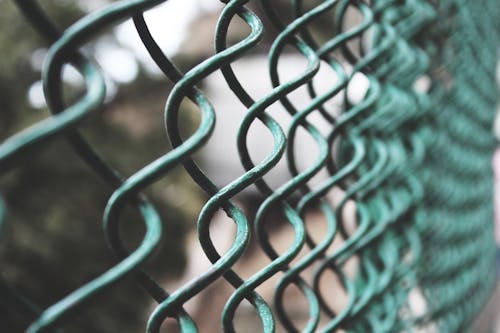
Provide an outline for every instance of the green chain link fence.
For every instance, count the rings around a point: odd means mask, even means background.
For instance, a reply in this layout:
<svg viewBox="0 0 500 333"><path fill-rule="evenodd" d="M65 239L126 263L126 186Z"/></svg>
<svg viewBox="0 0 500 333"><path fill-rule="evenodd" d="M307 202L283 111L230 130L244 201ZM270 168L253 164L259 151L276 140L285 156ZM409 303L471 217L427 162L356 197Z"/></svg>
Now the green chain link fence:
<svg viewBox="0 0 500 333"><path fill-rule="evenodd" d="M195 322L183 305L219 279L224 279L235 288L221 315L224 332L234 332L234 315L244 299L251 303L261 319L263 332L274 332L278 321L289 332L390 332L415 331L464 332L489 298L495 278L491 162L495 141L491 130L497 101L495 74L500 27L500 6L494 0L400 0L359 0L291 1L294 17L285 23L271 1L260 0L259 16L246 5L254 5L250 0L221 1L225 4L216 26L215 54L182 74L165 55L151 35L142 13L164 1L117 1L80 19L62 33L34 0L18 0L17 5L30 23L51 44L43 70L44 93L52 116L8 138L0 146L0 172L4 172L27 160L50 141L65 137L82 160L115 189L103 213L104 237L119 260L116 265L44 310L40 309L2 282L0 300L28 318L36 318L28 329L29 333L50 331L93 304L92 300L130 275L158 304L148 319L146 332L158 332L166 318L175 318L183 332L198 332ZM82 121L100 110L105 98L105 82L99 68L79 49L98 33L132 17L142 42L164 75L175 84L165 106L165 127L173 149L125 179L77 132ZM140 267L162 238L162 219L142 191L181 164L209 197L197 220L199 241L212 267L177 290L166 291ZM248 171L220 189L192 158L210 139L218 113L199 85L206 77L219 70L230 88L247 110L235 137L242 166ZM262 99L253 99L232 69L232 63L247 56L260 42L265 28L279 31L269 50L270 78L274 88ZM136 249L127 249L118 232L123 211L127 205L134 205L142 215L146 231L142 242ZM223 209L238 228L229 251L219 254L208 230L218 209ZM232 270L254 237L271 263L244 280ZM250 157L247 136L253 122L261 122L273 136L274 148L265 159L257 163ZM285 252L277 251L266 228L271 210L279 210L294 231L294 241ZM85 78L86 92L76 103L66 106L62 92L62 67L70 62ZM303 73L291 81L282 81L277 68L281 58L290 46L309 62ZM186 97L197 105L201 120L194 134L182 138L179 128L179 107ZM298 153L294 150L298 129L305 130L316 143L318 155L304 171L297 166ZM365 75L370 85L363 99L355 104L345 98L340 110L333 110L326 104L336 96L346 96L353 77L358 74ZM296 286L309 306L306 326L299 326L286 308L286 289ZM254 219L249 219L232 198L252 185L265 197ZM304 221L306 212L317 208L327 221L328 231L319 243L313 240ZM334 274L348 299L341 310L331 308L329 300L338 296L320 289L321 280L327 274ZM274 190L262 179L284 157L292 179ZM250 33L235 45L227 46L228 28L237 16L250 28ZM312 82L320 66L327 66L339 79L320 94ZM325 17L332 22L332 38L324 41L311 32L310 26ZM278 102L293 118L290 127L282 128L267 109ZM280 276L272 301L263 299L255 290L274 275ZM297 108L288 96L294 91L306 85L311 99L307 107ZM307 118L312 114L318 114L331 125L326 136ZM344 212L350 201L355 203L356 226L348 228ZM413 292L420 292L425 299L425 309L419 313L410 305ZM320 184L311 185L310 180L325 169L330 176ZM341 188L342 198L334 205L327 195ZM349 12L356 12L361 19L355 25L348 23ZM344 241L332 252L328 250L337 236ZM354 271L345 267L352 258L357 259ZM430 81L428 88L418 88L421 80ZM298 202L290 198L298 190L301 194ZM302 273L313 266L312 278ZM263 26L262 17L272 26ZM306 248L306 254L296 258Z"/></svg>

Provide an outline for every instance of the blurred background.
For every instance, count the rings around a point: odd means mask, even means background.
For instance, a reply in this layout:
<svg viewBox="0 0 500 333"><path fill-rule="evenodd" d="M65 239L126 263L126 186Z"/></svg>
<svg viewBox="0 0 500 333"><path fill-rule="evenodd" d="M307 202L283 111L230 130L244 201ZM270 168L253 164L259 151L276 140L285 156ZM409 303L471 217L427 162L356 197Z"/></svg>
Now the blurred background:
<svg viewBox="0 0 500 333"><path fill-rule="evenodd" d="M0 235L0 251L1 279L39 306L45 308L112 266L115 261L105 242L102 229L102 213L112 190L88 169L71 150L64 140L58 139L34 154L25 163L0 176L0 193L8 206L6 222ZM89 141L126 177L171 149L163 127L163 109L172 84L166 80L148 55L130 19L99 35L83 51L93 55L104 72L107 83L107 102L101 113L86 120L80 128ZM0 0L0 141L48 115L40 77L48 45L36 33L11 1ZM180 167L146 191L164 218L164 232L161 246L144 268L171 290L202 270L208 263L196 245L195 223L199 212L207 198ZM164 51L182 69L186 70L213 54L213 34L222 5L217 0L171 0L146 13L145 18L155 38ZM69 332L141 332L153 307L150 299L132 280L125 280L68 325ZM234 138L236 126L245 110L234 98L218 73L204 81L203 88L223 115L218 121L213 139L197 158L220 186L242 174L244 170L237 159L236 143L221 152L218 145L229 137ZM276 31L267 31L263 43L248 57L234 66L254 96L264 95L271 87L270 82L251 85L253 77L268 78L266 52ZM43 0L41 4L62 30L86 13L107 5L107 0ZM205 291L197 304L187 304L207 329L201 331L215 332L220 325L204 307L208 304L217 308L217 300L227 298L231 290L221 282ZM27 328L28 321L0 303L0 332L20 332ZM130 210L125 216L123 235L132 249L141 240L144 231L136 212ZM66 66L63 77L68 102L78 99L84 89L82 77L73 67ZM266 132L252 127L254 140L249 143L256 158L264 156L271 147ZM494 298L480 321L476 331L483 332L493 327L500 333L500 324L493 323L498 307ZM184 102L182 123L186 133L195 128L199 121L196 107ZM304 60L290 52L284 63L283 77L291 77L304 66ZM250 212L260 198L255 190L250 189L239 197L240 202ZM216 231L217 225L225 222L222 214L214 225L214 233L222 247L229 245L234 235ZM248 34L248 28L234 23L230 30L230 41L237 41ZM254 257L239 265L244 276L247 265L248 274L263 265L261 259ZM359 78L356 88L348 98L361 99L366 88L365 79ZM282 166L267 176L271 183L280 184L286 176ZM328 29L319 23L313 27L318 35L328 36ZM285 125L289 120L283 111L275 110L276 117ZM318 85L332 79L327 73L316 78ZM285 1L277 2L283 13L290 11ZM301 145L308 148L311 139L305 135ZM285 232L280 234L285 245L291 236ZM246 327L251 331L253 318L249 314ZM295 98L298 104L304 91L297 91ZM312 157L316 153L305 149Z"/></svg>

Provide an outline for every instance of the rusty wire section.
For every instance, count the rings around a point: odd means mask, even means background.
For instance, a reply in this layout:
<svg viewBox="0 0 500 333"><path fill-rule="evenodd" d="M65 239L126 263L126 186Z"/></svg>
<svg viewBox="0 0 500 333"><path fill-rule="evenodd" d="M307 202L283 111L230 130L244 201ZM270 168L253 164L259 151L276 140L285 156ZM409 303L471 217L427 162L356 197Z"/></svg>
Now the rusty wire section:
<svg viewBox="0 0 500 333"><path fill-rule="evenodd" d="M158 304L149 317L146 332L158 332L166 317L176 318L183 332L197 332L196 322L182 306L218 279L225 279L235 288L222 313L223 331L234 332L235 312L245 298L253 305L261 320L263 332L275 332L277 324L291 332L398 332L419 329L458 333L466 329L487 299L494 279L494 258L491 160L494 142L491 130L497 98L494 74L497 58L499 7L494 1L371 0L292 1L294 15L285 24L273 6L273 1L260 0L261 12L274 27L263 26L261 17L246 7L250 0L222 1L225 5L217 25L214 55L182 74L163 53L151 35L142 13L164 1L118 1L83 18L61 33L33 0L18 1L18 5L30 22L51 44L43 74L46 100L53 116L11 137L0 145L0 172L14 167L32 151L41 149L49 141L65 136L84 162L115 189L104 212L104 235L120 263L43 311L15 296L15 292L2 284L2 299L14 302L36 319L27 332L49 331L88 306L88 301L120 282L127 274L134 274L137 281ZM80 122L99 109L104 101L105 82L97 66L78 50L96 34L132 17L146 49L168 79L175 83L165 107L165 124L173 149L126 179L102 159L77 131ZM177 290L165 290L139 268L161 238L161 218L142 191L181 164L210 198L200 213L197 224L200 244L213 267ZM198 85L205 77L220 70L228 85L247 110L235 138L242 164L248 172L219 189L191 157L210 139L218 113ZM279 31L269 51L270 78L274 88L263 99L253 100L230 65L246 56L259 44L265 28ZM132 204L141 212L147 231L139 248L127 250L119 236L120 215L126 204ZM223 209L237 226L236 238L228 251L219 254L209 235L209 225L218 209ZM243 255L253 237L272 262L243 281L231 268ZM61 89L61 69L67 63L73 64L85 78L87 93L73 105L64 105ZM262 122L274 139L274 150L258 164L250 158L246 137L253 122ZM276 249L266 228L271 210L279 210L294 231L293 244L285 252ZM307 69L292 80L282 81L277 67L287 47L292 47L307 60ZM196 131L186 139L181 136L178 121L180 106L186 97L198 105L201 121ZM231 198L249 186L256 186L265 199L251 221ZM300 170L295 146L298 129L304 129L316 143L318 154L306 169ZM296 285L308 305L308 322L299 324L287 310L286 289ZM307 211L318 208L329 226L321 242L313 241L304 222ZM274 190L262 179L282 158L286 158L292 179ZM348 300L338 310L330 302L338 296L321 288L322 278L333 273ZM226 44L229 25L238 16L250 29L248 36L229 48ZM338 78L319 94L312 82L321 65L327 67ZM354 77L362 75L370 84L362 100L351 102L348 95ZM272 302L267 302L254 290L276 274L281 274ZM321 40L310 31L311 24L326 17L333 22L331 39ZM293 118L290 127L282 128L267 109L278 102ZM306 85L311 99L306 107L297 108L287 95ZM331 127L326 135L307 119L312 114L319 114ZM412 307L412 298L422 294L425 300L423 308ZM339 111L327 103L338 95L344 97ZM329 175L319 184L311 185L310 180L325 170ZM355 221L346 221L345 210L353 202ZM290 200L291 193L301 192L300 201ZM361 19L349 24L350 12ZM342 194L332 201L332 190ZM354 258L354 268L345 268ZM302 274L312 267L313 275ZM342 240L333 248L334 239ZM305 248L307 254L296 257Z"/></svg>

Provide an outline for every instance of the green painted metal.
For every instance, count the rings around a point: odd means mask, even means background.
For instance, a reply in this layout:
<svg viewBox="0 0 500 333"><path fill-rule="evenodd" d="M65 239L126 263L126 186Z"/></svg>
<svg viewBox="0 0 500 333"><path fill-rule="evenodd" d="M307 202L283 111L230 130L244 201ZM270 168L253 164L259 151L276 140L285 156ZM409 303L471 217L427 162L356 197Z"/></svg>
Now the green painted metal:
<svg viewBox="0 0 500 333"><path fill-rule="evenodd" d="M225 279L235 288L222 313L223 331L233 333L235 312L245 298L256 308L264 332L275 332L276 321L289 332L332 332L341 329L351 332L392 332L435 326L439 332L461 332L467 329L488 298L495 277L493 229L491 160L495 142L491 130L497 98L495 74L500 27L500 8L494 0L467 1L463 0L375 0L371 1L327 0L312 3L291 0L294 17L284 24L272 1L260 0L262 12L274 27L264 27L260 17L249 8L250 0L227 0L216 27L215 54L183 74L165 56L149 32L142 13L164 1L121 0L86 16L61 33L34 0L17 0L17 4L30 23L51 45L43 71L45 95L52 116L7 139L0 146L0 172L16 167L49 141L65 137L86 164L114 188L103 215L104 234L119 263L42 311L2 283L0 299L33 321L27 332L48 332L89 305L88 301L131 275L158 304L148 320L146 332L157 332L167 317L176 318L183 332L198 332L195 322L182 306L218 279ZM146 49L168 79L175 83L165 106L165 126L173 149L126 179L98 155L77 129L80 123L103 104L106 85L98 67L78 50L98 33L132 17ZM200 245L213 265L209 270L170 294L138 267L154 250L161 237L161 218L142 191L181 164L209 198L197 222ZM220 70L228 85L247 110L235 138L245 174L219 189L191 157L210 139L218 112L198 86L205 77ZM269 51L270 78L274 88L264 98L254 101L230 66L258 45L266 28L279 31ZM147 231L139 247L130 252L119 237L120 216L126 204L132 204L140 211ZM218 209L223 209L237 226L236 238L227 253L219 254L209 234L209 225ZM243 255L253 236L272 262L247 279L241 279L231 268ZM73 105L64 105L61 88L61 67L70 62L82 73L86 83L86 94ZM259 164L253 161L248 150L248 130L256 120L265 125L274 139L274 150ZM290 248L282 253L275 249L266 230L271 210L280 210L296 235ZM365 75L370 85L364 99L353 105L346 97L338 116L325 103L338 95L346 95L355 73ZM292 47L307 60L307 69L291 81L282 81L277 69L286 47ZM199 107L201 123L189 138L181 138L178 121L181 101L187 97ZM298 288L309 306L307 325L298 328L292 315L287 313L285 292L292 284ZM299 170L295 148L298 128L306 130L317 145L318 155L306 170ZM251 221L231 198L253 184L266 198ZM349 299L340 313L330 308L328 300L337 295L322 292L320 284L325 274L335 274ZM315 206L327 221L328 231L318 244L311 238L304 222L306 212ZM284 157L287 161L292 180L274 190L262 179ZM321 66L328 66L339 78L325 93L317 93L312 81ZM248 36L234 45L227 47L228 26L237 15L250 29ZM328 16L333 20L333 38L321 42L310 29L311 23ZM271 305L254 290L281 271ZM282 128L267 108L278 102L293 117L290 127ZM311 98L308 107L298 109L287 95L306 85ZM344 213L348 202L354 202L358 222L354 231L347 231ZM325 137L307 118L313 113L319 113L332 127ZM412 311L410 292L422 292L427 305L422 314ZM313 186L308 182L323 169L330 175L322 184ZM327 200L328 192L340 188L344 191L339 204ZM338 235L345 241L334 253L326 251ZM356 11L362 20L348 28L349 11ZM355 273L348 273L344 266L352 258L359 260ZM429 89L417 89L416 82L424 77L430 81ZM315 267L312 279L303 276L304 269ZM301 192L300 201L290 200L291 193ZM291 263L305 247L309 251L297 261Z"/></svg>

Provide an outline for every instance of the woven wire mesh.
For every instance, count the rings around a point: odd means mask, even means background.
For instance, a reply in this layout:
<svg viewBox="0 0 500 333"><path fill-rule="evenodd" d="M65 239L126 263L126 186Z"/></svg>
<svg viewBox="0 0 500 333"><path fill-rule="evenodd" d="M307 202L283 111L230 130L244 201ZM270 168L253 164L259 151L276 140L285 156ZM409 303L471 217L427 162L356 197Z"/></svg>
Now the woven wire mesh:
<svg viewBox="0 0 500 333"><path fill-rule="evenodd" d="M51 45L43 71L44 93L52 116L5 140L0 146L0 172L25 162L33 151L42 150L48 142L64 136L85 163L114 188L103 215L104 237L119 260L117 264L46 309L39 309L3 283L1 301L15 306L20 312L37 318L28 329L30 333L48 331L92 305L90 301L131 275L158 304L148 319L146 332L158 332L165 318L175 318L183 332L197 332L196 323L183 305L221 278L235 287L221 314L224 332L233 332L235 313L246 298L260 316L263 332L275 332L277 323L287 331L320 332L384 332L422 330L445 332L465 331L488 298L494 281L494 256L491 158L495 143L491 130L497 99L495 72L499 34L499 7L495 1L352 0L292 1L293 15L286 23L270 1L262 0L259 15L247 7L249 0L222 1L225 5L217 24L214 55L182 74L154 41L142 13L164 1L119 1L86 16L61 33L34 0L18 0L17 4L28 20ZM82 121L99 110L105 98L105 82L99 69L79 48L98 33L132 17L140 38L156 64L174 85L165 107L165 127L173 149L126 179L104 160L77 130ZM169 173L175 166L182 165L209 198L197 220L199 241L212 268L176 290L165 290L139 267L157 246L162 234L162 219L142 191ZM221 72L230 89L247 109L235 139L242 164L247 172L220 189L192 158L210 140L218 113L199 84L213 72ZM278 31L269 51L269 76L274 88L262 99L253 99L231 67L236 60L243 59L259 44L265 28ZM129 203L140 211L146 230L141 246L128 250L118 233L121 213ZM208 230L217 210L223 209L238 228L229 251L219 254ZM244 254L251 239L255 239L271 263L244 280L232 268ZM85 79L86 93L75 104L65 105L62 93L62 67L69 62L76 67ZM273 137L273 150L260 162L252 160L248 147L248 131L253 122L261 122ZM294 242L284 251L277 251L266 228L271 210L279 210L294 232ZM302 74L284 82L277 67L287 48L293 47L308 63ZM201 119L199 126L189 137L182 137L179 128L179 107L186 97L197 105ZM294 150L298 130L305 130L316 143L317 156L303 171L297 166L300 153ZM232 198L252 185L265 197L254 218L250 219ZM286 289L295 285L308 305L306 324L299 325L287 310ZM304 218L310 209L319 209L329 228L319 243L310 236ZM273 190L263 178L284 157L292 179ZM320 287L323 276L333 273L347 299L340 309L332 308L330 300L339 296ZM229 25L237 16L251 29L247 37L230 46L226 45ZM363 75L370 84L363 98L353 103L348 97L351 82L356 75ZM319 94L313 81L321 65L330 69L338 78ZM311 33L310 25L327 17L331 22L332 38L324 40ZM272 301L263 299L255 289L275 275L280 276ZM278 102L291 116L291 125L284 129L267 109ZM306 85L310 98L307 107L297 107L288 95ZM309 119L315 113L331 125L327 134L323 133ZM422 312L411 306L412 293L421 293L426 301ZM354 202L356 221L347 221L344 212ZM319 184L310 184L311 179L325 170L329 175ZM327 102L340 95L344 102L334 111ZM361 18L354 25L346 22L353 11ZM337 200L331 200L331 191L341 193ZM298 201L290 199L297 190L301 194ZM331 250L335 238L341 239L340 245ZM420 88L419 82L428 80L428 87ZM304 271L312 267L314 274L305 276ZM355 258L354 270L346 267ZM262 17L272 25L264 27Z"/></svg>

